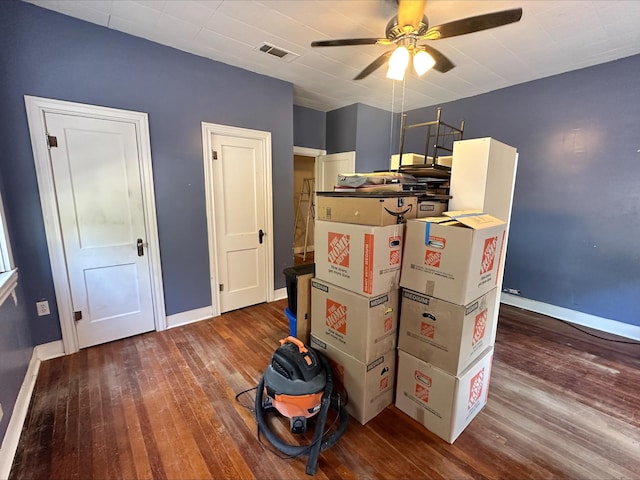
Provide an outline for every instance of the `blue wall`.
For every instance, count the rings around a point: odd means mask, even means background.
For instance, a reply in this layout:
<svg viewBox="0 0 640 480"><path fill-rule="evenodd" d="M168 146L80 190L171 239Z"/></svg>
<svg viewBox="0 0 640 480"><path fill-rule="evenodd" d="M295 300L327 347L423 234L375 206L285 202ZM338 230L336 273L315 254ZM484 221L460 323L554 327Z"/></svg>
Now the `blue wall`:
<svg viewBox="0 0 640 480"><path fill-rule="evenodd" d="M465 119L465 138L491 137L517 148L519 156L511 230L505 270L504 286L521 290L522 297L634 325L640 324L640 154L640 55L527 83L442 105L443 121L455 125ZM435 107L410 111L407 120L413 123L435 119ZM423 151L423 144L415 144L404 151Z"/></svg>
<svg viewBox="0 0 640 480"><path fill-rule="evenodd" d="M326 113L304 107L294 105L293 110L294 145L297 146L325 150L326 146Z"/></svg>
<svg viewBox="0 0 640 480"><path fill-rule="evenodd" d="M272 132L274 227L274 279L276 288L285 287L283 269L290 265L293 224L292 190L293 186L293 92L291 84L199 57L24 3L2 1L0 21L0 65L2 69L0 103L3 107L0 132L3 153L0 157L0 170L11 178L5 192L6 206L16 221L13 226L16 262L20 269L26 303L31 309L37 299L48 298L54 307L54 292L23 98L24 94L145 112L149 114L151 146L166 307L167 315L211 305L201 129L203 121ZM55 309L50 316L30 319L34 342L40 344L62 338Z"/></svg>
<svg viewBox="0 0 640 480"><path fill-rule="evenodd" d="M5 415L0 423L0 444L4 437L19 391L24 379L33 350L33 344L29 328L29 313L25 307L21 283L19 283L16 292L18 300L17 307L11 297L7 298L0 308L0 399Z"/></svg>
<svg viewBox="0 0 640 480"><path fill-rule="evenodd" d="M398 123L399 115L394 114L393 123L391 112L376 108L363 104L358 104L356 147L356 163L358 172L367 172L379 170L388 170L390 165L390 156L397 151Z"/></svg>
<svg viewBox="0 0 640 480"><path fill-rule="evenodd" d="M356 151L357 119L358 114L357 104L340 108L326 113L326 149L328 154L352 151Z"/></svg>
<svg viewBox="0 0 640 480"><path fill-rule="evenodd" d="M395 113L392 127L391 112L359 103L331 111L326 113L326 149L328 154L349 151L356 151L356 172L369 172L377 170L385 170L389 168L390 157L391 153L396 153L398 141L398 127L399 115ZM296 135L302 136L302 132Z"/></svg>

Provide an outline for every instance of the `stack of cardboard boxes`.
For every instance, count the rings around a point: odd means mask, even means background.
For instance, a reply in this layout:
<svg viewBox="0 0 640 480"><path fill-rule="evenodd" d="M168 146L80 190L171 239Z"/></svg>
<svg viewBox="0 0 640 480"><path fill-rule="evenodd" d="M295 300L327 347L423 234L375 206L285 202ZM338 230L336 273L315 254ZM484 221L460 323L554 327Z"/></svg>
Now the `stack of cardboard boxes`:
<svg viewBox="0 0 640 480"><path fill-rule="evenodd" d="M347 411L363 425L393 402L394 395L399 297L399 285L405 226L397 221L416 217L416 197L402 194L363 197L338 195L319 191L314 243L316 267L311 286L311 346L324 353L333 365L338 383L342 383L348 394Z"/></svg>
<svg viewBox="0 0 640 480"><path fill-rule="evenodd" d="M446 212L444 217L415 219L407 221L401 279L401 316L399 324L397 385L395 403L398 408L421 423L428 429L451 444L483 407L487 400L495 330L498 314L496 300L500 261L505 249L505 223L489 215L468 211L464 212Z"/></svg>

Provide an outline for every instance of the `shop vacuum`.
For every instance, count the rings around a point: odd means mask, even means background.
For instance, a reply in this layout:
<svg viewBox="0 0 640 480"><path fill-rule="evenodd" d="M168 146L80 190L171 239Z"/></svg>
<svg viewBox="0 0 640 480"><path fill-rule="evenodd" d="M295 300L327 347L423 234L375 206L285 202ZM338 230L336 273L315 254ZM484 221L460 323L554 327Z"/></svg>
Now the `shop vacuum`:
<svg viewBox="0 0 640 480"><path fill-rule="evenodd" d="M258 385L255 402L255 411L258 429L275 448L287 456L293 457L308 455L306 473L313 476L316 472L319 454L336 443L347 429L349 416L340 397L333 392L333 376L330 364L321 353L305 345L297 337L290 336L280 341L280 345L274 353ZM266 420L266 413L277 412L289 419L291 432L299 434L307 432L307 420L315 417L315 428L311 443L307 445L291 445L279 438L269 427ZM325 430L329 408L336 409L340 422L335 431L325 437Z"/></svg>

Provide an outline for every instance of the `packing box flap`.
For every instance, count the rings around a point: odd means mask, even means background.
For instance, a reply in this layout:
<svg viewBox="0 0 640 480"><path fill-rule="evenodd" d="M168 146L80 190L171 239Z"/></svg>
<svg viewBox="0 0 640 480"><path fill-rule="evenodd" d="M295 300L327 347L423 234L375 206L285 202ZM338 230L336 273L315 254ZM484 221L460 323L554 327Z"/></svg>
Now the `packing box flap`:
<svg viewBox="0 0 640 480"><path fill-rule="evenodd" d="M439 217L426 217L415 219L415 221L419 221L427 223L433 223L443 225L454 225L458 223L475 230L483 229L505 224L505 222L495 217L477 210L465 210L461 211L453 211L443 212L443 216Z"/></svg>
<svg viewBox="0 0 640 480"><path fill-rule="evenodd" d="M452 219L466 226L476 230L492 227L505 224L505 222L497 218L483 212L476 210L463 210L461 211L454 211L444 212L443 215Z"/></svg>

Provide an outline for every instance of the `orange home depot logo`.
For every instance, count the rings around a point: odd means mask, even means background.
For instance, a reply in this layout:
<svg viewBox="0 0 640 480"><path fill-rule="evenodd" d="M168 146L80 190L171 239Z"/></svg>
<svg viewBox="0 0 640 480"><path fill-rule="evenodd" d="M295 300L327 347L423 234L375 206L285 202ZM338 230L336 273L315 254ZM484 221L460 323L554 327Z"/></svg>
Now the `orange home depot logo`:
<svg viewBox="0 0 640 480"><path fill-rule="evenodd" d="M441 256L441 252L436 251L427 249L426 251L425 258L425 264L432 267L440 267Z"/></svg>
<svg viewBox="0 0 640 480"><path fill-rule="evenodd" d="M380 380L379 390L381 391L386 389L389 385L389 376L385 376L380 379Z"/></svg>
<svg viewBox="0 0 640 480"><path fill-rule="evenodd" d="M394 237L389 237L388 245L389 245L390 250L389 265L401 265L401 249L399 248L401 245L401 237L397 236L392 236Z"/></svg>
<svg viewBox="0 0 640 480"><path fill-rule="evenodd" d="M486 239L484 243L481 268L480 273L481 275L492 270L494 265L495 254L497 249L497 236L495 237L491 237Z"/></svg>
<svg viewBox="0 0 640 480"><path fill-rule="evenodd" d="M429 399L429 389L418 383L416 383L415 388L415 396L420 400L426 403L428 403Z"/></svg>
<svg viewBox="0 0 640 480"><path fill-rule="evenodd" d="M484 380L484 368L482 368L476 375L471 378L470 383L470 387L468 403L468 410L476 404L481 397L482 393L483 386Z"/></svg>
<svg viewBox="0 0 640 480"><path fill-rule="evenodd" d="M328 255L327 259L330 263L349 268L349 263L350 235L348 235L332 232L328 232Z"/></svg>
<svg viewBox="0 0 640 480"><path fill-rule="evenodd" d="M488 312L486 308L484 310L477 314L475 318L473 334L472 342L472 346L475 346L484 337L488 318Z"/></svg>
<svg viewBox="0 0 640 480"><path fill-rule="evenodd" d="M425 337L432 339L434 338L435 332L435 327L432 325L425 322L421 322L420 330L420 334Z"/></svg>
<svg viewBox="0 0 640 480"><path fill-rule="evenodd" d="M400 250L395 249L397 250L392 250L390 251L389 264L392 265L400 265L401 263L401 254Z"/></svg>
<svg viewBox="0 0 640 480"><path fill-rule="evenodd" d="M347 322L346 318L347 312L347 308L343 305L328 299L326 301L326 325L332 329L346 336Z"/></svg>
<svg viewBox="0 0 640 480"><path fill-rule="evenodd" d="M392 317L388 317L384 319L384 332L387 332L392 330L393 328L393 321Z"/></svg>

